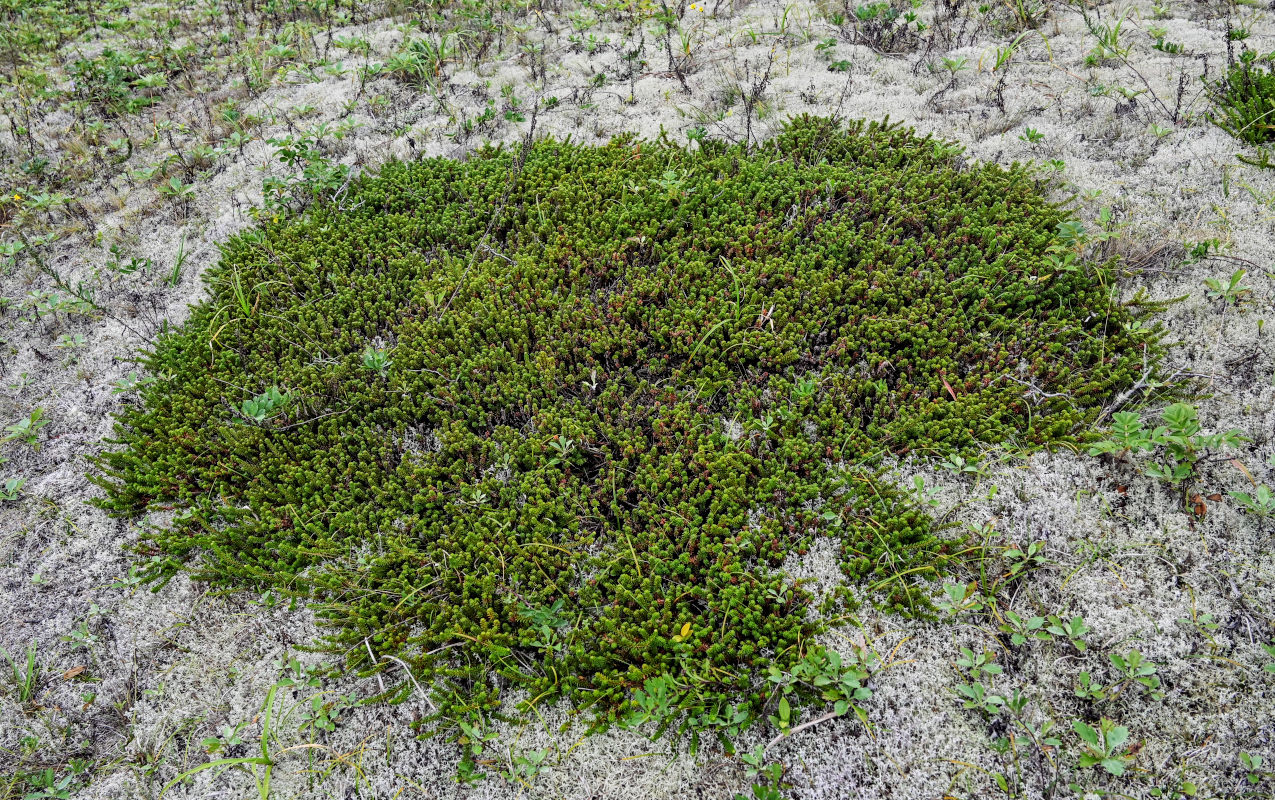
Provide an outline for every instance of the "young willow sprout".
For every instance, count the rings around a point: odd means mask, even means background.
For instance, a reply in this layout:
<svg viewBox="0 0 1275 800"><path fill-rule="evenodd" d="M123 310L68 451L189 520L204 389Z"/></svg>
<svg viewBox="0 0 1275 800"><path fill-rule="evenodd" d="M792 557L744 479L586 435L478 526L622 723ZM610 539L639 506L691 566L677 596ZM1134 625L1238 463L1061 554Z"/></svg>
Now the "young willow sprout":
<svg viewBox="0 0 1275 800"><path fill-rule="evenodd" d="M363 670L407 664L418 685L435 686L438 713L449 718L499 706L503 690L515 685L542 704L556 697L580 704L601 723L627 718L637 689L663 685L672 714L682 713L689 674L699 709L738 709L750 720L774 711L765 675L798 669L818 628L809 593L779 570L820 536L835 538L844 575L887 609L924 610L916 581L936 578L952 545L933 529L925 487L894 487L881 474L882 458L915 452L969 457L1010 436L1024 447L1075 436L1160 353L1157 337L1130 331L1133 318L1083 265L1059 271L1048 261L1068 220L1024 167L955 166L951 147L895 126L800 118L756 151L702 138L690 149L622 136L599 148L543 139L520 152L488 147L468 159L394 163L352 182L342 204L322 203L225 243L208 302L158 343L146 366L164 377L121 413L115 446L95 459L107 509L124 516L173 505L189 512L150 537L168 569L188 568L205 579L308 596L329 626L326 642ZM269 285L254 314L232 316L234 275L246 286ZM368 342L394 341L392 360ZM250 399L241 387L272 387Z"/></svg>

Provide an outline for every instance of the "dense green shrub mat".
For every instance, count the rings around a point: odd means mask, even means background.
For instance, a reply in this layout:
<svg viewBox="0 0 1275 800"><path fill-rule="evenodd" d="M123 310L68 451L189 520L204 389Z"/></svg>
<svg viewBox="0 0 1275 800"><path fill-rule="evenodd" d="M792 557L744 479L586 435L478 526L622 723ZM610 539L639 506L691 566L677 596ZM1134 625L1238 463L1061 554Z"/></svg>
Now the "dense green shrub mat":
<svg viewBox="0 0 1275 800"><path fill-rule="evenodd" d="M765 667L793 665L819 625L809 594L778 569L822 535L836 539L847 580L887 606L908 605L951 548L913 498L880 475L882 459L917 451L940 454L1007 440L1029 447L1076 434L1109 396L1141 374L1144 340L1091 268L1056 270L1062 209L1045 201L1026 167L959 166L951 146L892 127L802 119L753 151L709 141L694 150L621 138L599 148L546 140L518 152L489 147L467 159L393 163L354 184L345 197L229 240L209 280L210 296L147 357L155 381L121 418L114 450L96 459L107 506L122 515L177 508L176 519L149 537L164 566L239 585L312 597L350 663L369 669L368 649L403 660L449 716L492 703L513 684L541 702L564 696L607 717L649 676L695 676L700 697L762 707ZM386 677L404 675L385 658Z"/></svg>
<svg viewBox="0 0 1275 800"><path fill-rule="evenodd" d="M1259 145L1275 141L1275 53L1260 57L1254 51L1245 51L1239 62L1232 63L1224 79L1209 86L1215 108L1210 118L1230 134L1250 145ZM1270 166L1270 161L1264 161L1261 166Z"/></svg>

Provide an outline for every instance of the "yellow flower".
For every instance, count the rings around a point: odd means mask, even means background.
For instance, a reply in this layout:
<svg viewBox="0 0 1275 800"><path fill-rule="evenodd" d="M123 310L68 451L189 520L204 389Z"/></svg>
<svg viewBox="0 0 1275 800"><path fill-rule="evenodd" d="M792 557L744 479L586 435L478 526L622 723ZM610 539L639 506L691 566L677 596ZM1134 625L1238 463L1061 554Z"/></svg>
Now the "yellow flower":
<svg viewBox="0 0 1275 800"><path fill-rule="evenodd" d="M12 198L16 201L20 201L21 200L21 196L20 195L15 193Z"/></svg>

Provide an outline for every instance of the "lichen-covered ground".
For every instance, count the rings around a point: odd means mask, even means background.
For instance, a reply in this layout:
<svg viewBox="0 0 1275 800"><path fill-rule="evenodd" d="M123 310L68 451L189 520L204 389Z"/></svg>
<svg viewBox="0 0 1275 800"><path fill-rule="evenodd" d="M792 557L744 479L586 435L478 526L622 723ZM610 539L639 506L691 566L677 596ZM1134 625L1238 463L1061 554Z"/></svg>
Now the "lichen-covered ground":
<svg viewBox="0 0 1275 800"><path fill-rule="evenodd" d="M814 4L558 4L116 3L0 1L4 194L0 201L0 318L4 478L24 479L0 505L0 645L18 664L0 663L0 796L154 798L178 775L219 758L270 754L270 797L732 797L772 783L751 774L742 754L776 737L764 723L748 731L736 755L616 730L584 739L565 708L539 708L530 724L497 726L481 757L488 778L467 789L454 780L462 748L449 736L419 741L410 724L430 710L425 687L398 706L358 704L381 689L378 678L342 675L338 657L302 651L319 631L309 610L176 578L154 593L138 581L140 523L111 519L92 506L88 463L144 374L135 355L203 295L200 273L217 259L217 245L292 192L340 189L339 164L356 171L419 154L462 156L486 140L517 143L529 130L597 144L620 132L761 142L790 114L896 119L964 145L967 161L1036 161L1060 198L1073 192L1096 255L1124 258L1123 297L1183 298L1160 316L1177 342L1163 370L1196 407L1204 433L1239 429L1247 441L1208 452L1179 490L1147 474L1148 454L1125 460L1066 450L1023 456L1009 447L962 468L914 458L894 466L903 486L922 475L933 515L960 524L987 556L929 591L959 608L924 622L863 609L824 644L872 663L865 723L853 714L827 719L772 743L764 761L782 765L778 797L1258 797L1275 795L1275 653L1274 524L1229 495L1275 484L1275 354L1265 322L1275 313L1275 174L1236 159L1254 151L1208 123L1203 79L1221 78L1231 54L1275 49L1273 10L1257 3L932 3L903 7ZM261 797L264 763L203 770L167 789L176 798ZM826 590L839 578L835 554L817 548L786 571ZM1169 402L1162 387L1143 386L1120 404L1155 423ZM1014 644L1011 612L1021 619L1058 617L1055 633ZM1099 764L1080 732L1128 729ZM1137 650L1156 671L1131 678L1114 659ZM291 166L278 152L303 151Z"/></svg>

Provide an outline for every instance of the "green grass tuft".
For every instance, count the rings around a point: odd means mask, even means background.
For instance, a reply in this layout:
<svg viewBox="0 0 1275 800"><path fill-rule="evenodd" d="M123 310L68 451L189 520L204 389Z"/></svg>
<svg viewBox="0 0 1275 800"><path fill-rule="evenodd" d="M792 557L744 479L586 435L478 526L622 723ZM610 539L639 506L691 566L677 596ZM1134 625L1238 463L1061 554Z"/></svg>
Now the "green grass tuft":
<svg viewBox="0 0 1275 800"><path fill-rule="evenodd" d="M673 676L701 708L740 704L747 719L763 712L769 667L792 670L809 655L811 596L778 568L822 535L839 541L846 579L879 591L882 605L906 610L919 601L907 582L934 576L952 547L913 497L879 477L883 456L962 452L1010 438L1029 447L1075 436L1111 395L1141 375L1145 348L1160 350L1111 299L1100 268L1059 255L1078 242L1078 226L1041 197L1027 167L954 167L953 148L898 127L800 118L757 152L706 141L695 151L621 137L600 148L548 140L519 153L488 147L464 162L441 159L392 164L355 182L342 200L231 239L208 279L211 297L150 353L141 406L122 413L114 449L95 458L106 507L121 515L180 508L174 523L150 537L165 566L231 584L297 592L314 599L351 667L402 676L400 660L422 685L435 685L440 717L461 718L498 706L502 689L524 687L538 703L564 697L610 721L650 679Z"/></svg>

